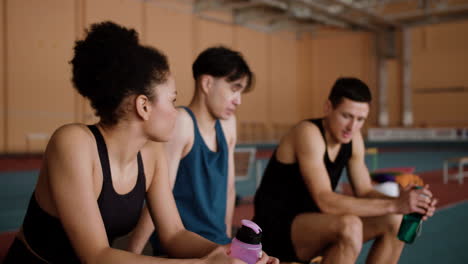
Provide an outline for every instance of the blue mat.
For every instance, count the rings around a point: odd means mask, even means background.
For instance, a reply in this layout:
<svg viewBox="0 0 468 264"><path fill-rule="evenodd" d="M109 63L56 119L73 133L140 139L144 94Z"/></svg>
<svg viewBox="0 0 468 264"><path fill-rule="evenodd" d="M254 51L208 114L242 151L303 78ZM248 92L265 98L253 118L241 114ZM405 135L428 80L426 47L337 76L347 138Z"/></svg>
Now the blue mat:
<svg viewBox="0 0 468 264"><path fill-rule="evenodd" d="M13 230L17 230L21 224L25 215L28 203L38 178L38 171L22 171L20 172L10 172L0 173L0 232Z"/></svg>

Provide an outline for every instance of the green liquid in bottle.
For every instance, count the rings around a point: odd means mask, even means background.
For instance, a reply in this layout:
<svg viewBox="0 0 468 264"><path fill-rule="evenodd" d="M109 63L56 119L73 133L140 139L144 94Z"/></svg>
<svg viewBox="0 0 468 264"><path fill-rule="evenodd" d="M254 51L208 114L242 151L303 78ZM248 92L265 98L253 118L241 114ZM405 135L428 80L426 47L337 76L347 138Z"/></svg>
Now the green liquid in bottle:
<svg viewBox="0 0 468 264"><path fill-rule="evenodd" d="M398 234L398 238L402 241L409 244L413 243L416 237L420 234L422 223L422 217L424 216L418 213L412 213L404 215L400 226ZM419 186L414 187L417 189L421 189L423 187Z"/></svg>

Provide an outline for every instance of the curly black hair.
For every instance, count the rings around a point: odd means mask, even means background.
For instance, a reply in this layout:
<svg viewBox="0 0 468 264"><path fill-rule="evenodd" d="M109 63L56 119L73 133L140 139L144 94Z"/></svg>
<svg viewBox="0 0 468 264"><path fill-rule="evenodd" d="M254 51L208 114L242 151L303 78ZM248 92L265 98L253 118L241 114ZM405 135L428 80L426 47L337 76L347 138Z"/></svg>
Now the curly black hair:
<svg viewBox="0 0 468 264"><path fill-rule="evenodd" d="M154 97L152 86L166 82L170 70L167 58L163 53L152 47L144 46L139 43L138 34L135 30L126 28L109 21L92 24L84 40L75 41L74 57L71 61L73 72L72 80L75 87L81 95L89 99L96 115L100 117L102 123L109 125L116 124L121 117L122 113L119 108L124 98L130 95L136 95L143 94L150 98Z"/></svg>
<svg viewBox="0 0 468 264"><path fill-rule="evenodd" d="M245 90L245 92L250 91L253 86L254 79L254 75L250 69L249 66L240 53L223 46L216 46L208 48L199 54L192 66L192 70L194 79L197 80L201 75L205 74L217 77L227 77L227 80L231 82L247 76L248 80Z"/></svg>

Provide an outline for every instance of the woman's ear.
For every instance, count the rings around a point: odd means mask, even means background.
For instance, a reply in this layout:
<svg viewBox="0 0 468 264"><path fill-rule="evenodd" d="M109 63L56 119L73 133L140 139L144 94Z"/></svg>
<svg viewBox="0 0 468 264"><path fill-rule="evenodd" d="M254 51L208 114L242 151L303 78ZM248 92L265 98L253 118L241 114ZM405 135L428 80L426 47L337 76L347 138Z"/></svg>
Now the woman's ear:
<svg viewBox="0 0 468 264"><path fill-rule="evenodd" d="M146 121L147 120L149 119L151 108L150 102L147 96L143 95L138 95L135 100L135 105L137 113L142 119Z"/></svg>

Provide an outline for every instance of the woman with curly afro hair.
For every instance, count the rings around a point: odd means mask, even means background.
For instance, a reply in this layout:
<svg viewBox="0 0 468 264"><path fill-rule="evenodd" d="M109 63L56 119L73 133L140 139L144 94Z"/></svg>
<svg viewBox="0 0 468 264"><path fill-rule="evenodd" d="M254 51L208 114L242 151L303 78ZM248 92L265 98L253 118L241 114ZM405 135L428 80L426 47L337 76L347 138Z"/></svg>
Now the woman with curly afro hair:
<svg viewBox="0 0 468 264"><path fill-rule="evenodd" d="M185 229L178 213L170 187L164 150L162 144L171 137L177 112L173 105L177 94L166 56L152 47L140 45L136 30L128 29L111 22L104 22L92 25L84 40L76 41L72 63L73 69L73 83L78 92L89 100L100 120L96 125L68 124L56 129L47 146L37 184L33 193L20 231L9 251L4 263L113 263L242 263L228 256L225 247L221 247ZM113 240L132 231L138 221L145 199L163 244L170 256L184 259L168 259L139 255L122 250L111 248ZM265 256L258 263L266 263Z"/></svg>

